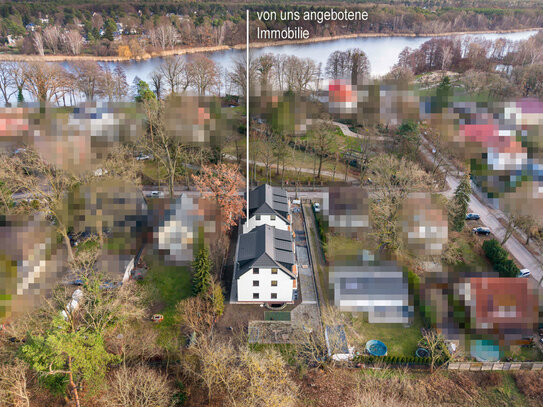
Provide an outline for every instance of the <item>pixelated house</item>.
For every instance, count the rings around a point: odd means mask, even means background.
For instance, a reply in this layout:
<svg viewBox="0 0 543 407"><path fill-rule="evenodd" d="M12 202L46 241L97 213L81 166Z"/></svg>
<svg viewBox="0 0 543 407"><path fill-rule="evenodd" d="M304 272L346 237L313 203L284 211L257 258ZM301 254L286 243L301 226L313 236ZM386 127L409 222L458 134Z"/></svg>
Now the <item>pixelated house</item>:
<svg viewBox="0 0 543 407"><path fill-rule="evenodd" d="M290 205L286 191L280 188L271 186L267 184L263 184L249 192L249 214L248 218L243 225L243 233L246 233L261 225L269 225L281 230L289 231L291 227Z"/></svg>
<svg viewBox="0 0 543 407"><path fill-rule="evenodd" d="M357 187L330 187L327 201L323 202L323 211L326 216L327 213L328 228L334 233L353 238L361 238L363 233L369 228L369 200L367 191Z"/></svg>
<svg viewBox="0 0 543 407"><path fill-rule="evenodd" d="M235 270L235 276L237 287L237 302L266 303L284 303L293 301L293 292L297 287L297 271L294 252L294 244L290 231L281 229L268 225L262 225L254 228L249 232L238 236Z"/></svg>
<svg viewBox="0 0 543 407"><path fill-rule="evenodd" d="M331 80L329 83L328 92L328 101L330 113L356 113L358 99L356 90L347 81L340 79L336 80Z"/></svg>
<svg viewBox="0 0 543 407"><path fill-rule="evenodd" d="M411 322L413 315L413 306L409 304L409 291L407 274L402 272L398 265L392 262L382 262L375 265L349 266L335 265L330 272L330 282L333 288L335 305L343 312L358 312L367 313L369 323L400 323L407 324Z"/></svg>
<svg viewBox="0 0 543 407"><path fill-rule="evenodd" d="M521 339L522 335L531 335L537 326L539 315L539 300L537 288L532 280L527 278L472 277L457 286L455 294L465 305L468 312L471 329L478 333L500 334L500 338Z"/></svg>

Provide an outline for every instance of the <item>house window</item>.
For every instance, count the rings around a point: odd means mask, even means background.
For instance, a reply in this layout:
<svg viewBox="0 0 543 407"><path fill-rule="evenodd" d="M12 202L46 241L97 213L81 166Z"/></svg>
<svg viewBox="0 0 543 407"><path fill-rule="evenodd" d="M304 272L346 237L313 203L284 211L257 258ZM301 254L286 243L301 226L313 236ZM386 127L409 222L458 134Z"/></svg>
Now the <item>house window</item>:
<svg viewBox="0 0 543 407"><path fill-rule="evenodd" d="M272 280L271 282L271 286L273 286L273 287L277 286L277 280Z"/></svg>
<svg viewBox="0 0 543 407"><path fill-rule="evenodd" d="M253 268L253 274L259 274L259 268Z"/></svg>
<svg viewBox="0 0 543 407"><path fill-rule="evenodd" d="M271 299L277 299L277 293L271 293Z"/></svg>
<svg viewBox="0 0 543 407"><path fill-rule="evenodd" d="M271 274L276 274L278 273L278 269L276 268L272 268L271 270Z"/></svg>
<svg viewBox="0 0 543 407"><path fill-rule="evenodd" d="M259 293L253 293L253 299L259 299Z"/></svg>
<svg viewBox="0 0 543 407"><path fill-rule="evenodd" d="M254 280L253 282L253 286L256 287L260 286L259 285L259 281L258 280Z"/></svg>
<svg viewBox="0 0 543 407"><path fill-rule="evenodd" d="M258 222L259 221L261 220L261 215L256 215L255 218Z"/></svg>
<svg viewBox="0 0 543 407"><path fill-rule="evenodd" d="M276 221L276 215L270 215L270 220L274 221L275 219Z"/></svg>

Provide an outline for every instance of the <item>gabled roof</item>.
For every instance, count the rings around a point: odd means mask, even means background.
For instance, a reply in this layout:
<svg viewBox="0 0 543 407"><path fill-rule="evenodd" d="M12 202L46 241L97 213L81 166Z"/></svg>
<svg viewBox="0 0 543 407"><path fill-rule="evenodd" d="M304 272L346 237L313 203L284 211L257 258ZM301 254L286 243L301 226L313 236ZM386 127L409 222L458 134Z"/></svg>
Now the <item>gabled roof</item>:
<svg viewBox="0 0 543 407"><path fill-rule="evenodd" d="M288 214L288 200L286 191L280 188L271 186L267 184L264 184L250 191L249 196L249 216L251 217L257 214L265 214L276 215L283 219L285 222L290 223L287 218Z"/></svg>
<svg viewBox="0 0 543 407"><path fill-rule="evenodd" d="M295 264L295 259L292 246L292 238L290 232L278 229L268 225L262 225L246 233L241 235L239 239L237 259L239 266L236 276L237 279L251 268L278 268L293 278L296 278L291 266Z"/></svg>

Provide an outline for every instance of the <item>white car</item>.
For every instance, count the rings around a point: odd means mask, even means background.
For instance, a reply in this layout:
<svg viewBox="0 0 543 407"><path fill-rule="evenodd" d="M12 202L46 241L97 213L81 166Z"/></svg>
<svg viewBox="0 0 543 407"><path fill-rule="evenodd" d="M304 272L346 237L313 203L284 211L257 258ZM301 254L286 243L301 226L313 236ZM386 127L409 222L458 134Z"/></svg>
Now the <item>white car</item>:
<svg viewBox="0 0 543 407"><path fill-rule="evenodd" d="M151 197L163 197L164 195L165 194L161 191L151 191L150 194Z"/></svg>
<svg viewBox="0 0 543 407"><path fill-rule="evenodd" d="M320 203L316 202L318 203L315 203L313 204L314 212L318 213L319 211L320 213Z"/></svg>
<svg viewBox="0 0 543 407"><path fill-rule="evenodd" d="M523 269L521 270L520 271L518 277L528 277L532 274L531 273L529 269Z"/></svg>
<svg viewBox="0 0 543 407"><path fill-rule="evenodd" d="M142 160L149 160L151 157L148 155L142 155L140 156L139 156L135 159L139 161Z"/></svg>

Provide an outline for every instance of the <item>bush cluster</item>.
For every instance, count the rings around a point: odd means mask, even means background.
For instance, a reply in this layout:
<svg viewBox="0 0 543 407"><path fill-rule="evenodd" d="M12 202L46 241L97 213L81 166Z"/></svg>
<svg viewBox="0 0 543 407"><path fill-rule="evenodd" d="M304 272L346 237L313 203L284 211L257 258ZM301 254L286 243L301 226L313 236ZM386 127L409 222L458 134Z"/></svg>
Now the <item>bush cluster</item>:
<svg viewBox="0 0 543 407"><path fill-rule="evenodd" d="M383 363L393 365L429 365L431 362L431 357L423 358L415 356L383 356L363 355L359 355L354 358L355 363L359 363L358 362L371 365L377 363Z"/></svg>
<svg viewBox="0 0 543 407"><path fill-rule="evenodd" d="M500 244L497 240L493 239L484 242L482 247L484 252L486 256L492 263L495 270L499 273L500 277L515 277L519 274L520 270L510 258L508 253Z"/></svg>

